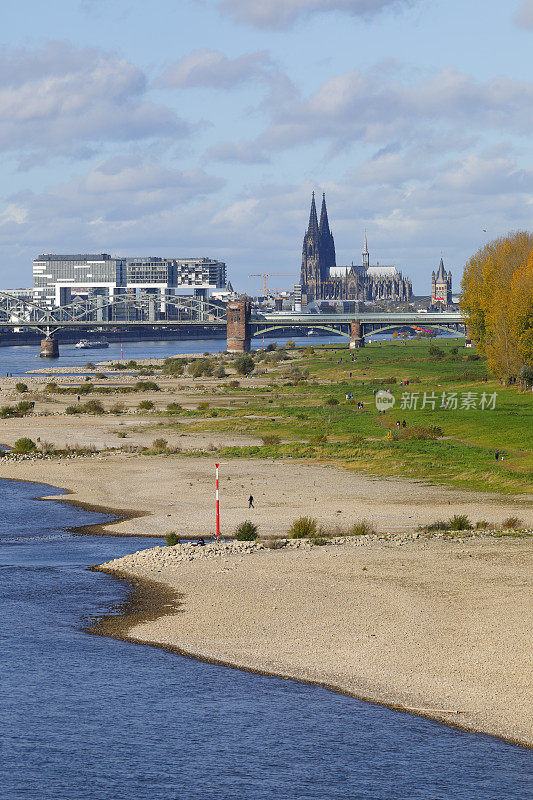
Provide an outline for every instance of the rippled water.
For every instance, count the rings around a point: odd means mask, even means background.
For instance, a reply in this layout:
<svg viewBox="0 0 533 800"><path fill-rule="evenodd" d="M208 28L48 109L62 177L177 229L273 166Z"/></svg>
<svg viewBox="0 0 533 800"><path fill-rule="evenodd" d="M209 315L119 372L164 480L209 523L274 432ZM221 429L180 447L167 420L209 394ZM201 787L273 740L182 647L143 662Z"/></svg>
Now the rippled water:
<svg viewBox="0 0 533 800"><path fill-rule="evenodd" d="M33 500L36 495L53 491L34 484L0 481L2 504L0 534L2 693L0 797L5 800L264 800L523 800L529 795L525 775L531 752L485 736L463 733L429 721L368 704L315 687L206 664L165 651L86 634L81 627L88 618L108 610L124 598L125 586L107 575L85 571L87 566L154 544L145 540L73 535L66 528L98 521L102 518L58 502Z"/></svg>
<svg viewBox="0 0 533 800"><path fill-rule="evenodd" d="M114 342L107 349L79 350L72 344L60 344L60 357L52 360L41 359L39 345L0 347L0 377L8 372L18 376L29 370L39 369L46 373L47 368L62 367L79 367L91 362L96 364L102 361L119 360L121 356L121 344ZM161 340L134 342L124 342L123 347L124 360L151 358L162 358L180 354L209 352L215 353L226 349L226 339L217 338L204 339ZM330 336L328 337L297 337L292 339L297 344L346 343L345 337ZM254 349L263 347L263 338L252 339L252 346ZM280 336L276 341L281 345L290 338ZM267 345L275 340L267 338L264 343Z"/></svg>

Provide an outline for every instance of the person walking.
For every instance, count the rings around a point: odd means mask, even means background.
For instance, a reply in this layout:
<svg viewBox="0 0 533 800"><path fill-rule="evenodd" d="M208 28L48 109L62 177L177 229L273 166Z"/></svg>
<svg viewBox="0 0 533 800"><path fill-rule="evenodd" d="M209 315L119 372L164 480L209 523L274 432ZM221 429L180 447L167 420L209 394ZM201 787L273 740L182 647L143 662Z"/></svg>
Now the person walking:
<svg viewBox="0 0 533 800"><path fill-rule="evenodd" d="M500 456L499 452L497 449L495 452L495 460L498 461Z"/></svg>
<svg viewBox="0 0 533 800"><path fill-rule="evenodd" d="M255 508L254 504L253 503L254 499L252 495L250 495L249 498L249 509L251 508Z"/></svg>

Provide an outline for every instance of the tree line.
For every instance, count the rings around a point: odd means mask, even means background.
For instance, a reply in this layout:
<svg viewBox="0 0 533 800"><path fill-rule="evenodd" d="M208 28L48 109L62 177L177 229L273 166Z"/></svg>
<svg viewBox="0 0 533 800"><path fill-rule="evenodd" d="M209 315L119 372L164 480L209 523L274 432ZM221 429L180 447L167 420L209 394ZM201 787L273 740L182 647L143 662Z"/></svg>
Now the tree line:
<svg viewBox="0 0 533 800"><path fill-rule="evenodd" d="M468 335L474 340L480 353L486 357L489 368L494 375L503 379L518 379L529 384L533 383L533 234L526 231L516 231L492 241L477 251L466 264L461 284L460 307L467 320Z"/></svg>

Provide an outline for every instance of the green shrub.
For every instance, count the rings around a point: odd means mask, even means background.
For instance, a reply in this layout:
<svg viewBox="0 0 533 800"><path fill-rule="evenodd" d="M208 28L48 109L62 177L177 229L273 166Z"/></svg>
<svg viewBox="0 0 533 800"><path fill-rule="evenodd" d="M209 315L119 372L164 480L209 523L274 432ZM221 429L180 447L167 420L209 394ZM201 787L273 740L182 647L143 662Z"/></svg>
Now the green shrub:
<svg viewBox="0 0 533 800"><path fill-rule="evenodd" d="M225 368L221 365L216 369L214 374L216 378L222 378L226 377L227 374Z"/></svg>
<svg viewBox="0 0 533 800"><path fill-rule="evenodd" d="M21 382L17 382L15 386L15 388L18 392L23 393L28 391L28 387L27 384Z"/></svg>
<svg viewBox="0 0 533 800"><path fill-rule="evenodd" d="M238 374L243 375L248 375L252 373L255 365L253 357L249 354L245 353L236 358L235 363L235 367Z"/></svg>
<svg viewBox="0 0 533 800"><path fill-rule="evenodd" d="M325 405L330 406L334 406L339 404L339 400L336 398L332 397L328 397L325 401Z"/></svg>
<svg viewBox="0 0 533 800"><path fill-rule="evenodd" d="M316 537L317 533L317 520L306 516L304 516L294 520L288 531L288 538L303 538Z"/></svg>
<svg viewBox="0 0 533 800"><path fill-rule="evenodd" d="M100 414L106 413L102 404L97 400L90 400L83 405L83 410L85 413Z"/></svg>
<svg viewBox="0 0 533 800"><path fill-rule="evenodd" d="M280 443L280 437L276 435L266 435L262 437L262 441L264 445L276 445Z"/></svg>
<svg viewBox="0 0 533 800"><path fill-rule="evenodd" d="M372 524L364 519L352 525L349 531L349 535L366 535L375 534L375 530Z"/></svg>
<svg viewBox="0 0 533 800"><path fill-rule="evenodd" d="M203 401L198 404L197 409L199 411L204 411L208 409L210 404L207 402Z"/></svg>
<svg viewBox="0 0 533 800"><path fill-rule="evenodd" d="M195 378L199 377L203 375L208 376L208 377L213 375L214 368L214 364L212 359L207 358L200 358L189 364L188 370L190 375Z"/></svg>
<svg viewBox="0 0 533 800"><path fill-rule="evenodd" d="M178 544L180 540L176 534L177 533L171 532L165 536L165 539L167 546L174 546Z"/></svg>
<svg viewBox="0 0 533 800"><path fill-rule="evenodd" d="M468 530L472 529L472 524L469 519L467 515L458 515L456 514L449 520L448 525L448 529L453 531L457 531Z"/></svg>
<svg viewBox="0 0 533 800"><path fill-rule="evenodd" d="M182 411L182 406L178 403L174 402L170 402L172 403L167 404L167 412L172 413L178 413Z"/></svg>
<svg viewBox="0 0 533 800"><path fill-rule="evenodd" d="M17 453L27 453L34 452L37 448L36 442L27 437L22 437L15 441L13 448L13 451Z"/></svg>
<svg viewBox="0 0 533 800"><path fill-rule="evenodd" d="M187 359L179 358L165 358L162 369L163 373L166 374L176 376L183 375L184 367L187 363Z"/></svg>
<svg viewBox="0 0 533 800"><path fill-rule="evenodd" d="M435 522L424 525L421 529L428 532L444 531L448 529L448 523L442 520L440 520Z"/></svg>
<svg viewBox="0 0 533 800"><path fill-rule="evenodd" d="M45 391L49 392L53 392L57 391L59 385L55 382L50 382L45 385Z"/></svg>
<svg viewBox="0 0 533 800"><path fill-rule="evenodd" d="M69 415L72 415L79 414L83 413L83 407L79 405L70 405L65 408L65 413Z"/></svg>
<svg viewBox="0 0 533 800"><path fill-rule="evenodd" d="M150 410L154 408L154 404L152 401L148 400L143 400L139 402L138 407L141 410Z"/></svg>
<svg viewBox="0 0 533 800"><path fill-rule="evenodd" d="M134 391L159 391L160 389L159 385L153 381L145 381L141 380L136 382L134 386Z"/></svg>
<svg viewBox="0 0 533 800"><path fill-rule="evenodd" d="M436 359L440 359L444 357L445 356L445 352L441 348L434 344L431 344L429 348L429 356Z"/></svg>
<svg viewBox="0 0 533 800"><path fill-rule="evenodd" d="M87 362L85 366L86 369L90 370L94 370L95 368L95 364L92 362Z"/></svg>
<svg viewBox="0 0 533 800"><path fill-rule="evenodd" d="M124 410L124 404L122 403L116 403L111 407L110 411L111 413L118 414L122 413Z"/></svg>
<svg viewBox="0 0 533 800"><path fill-rule="evenodd" d="M152 446L152 450L160 453L167 452L168 448L168 442L165 438L157 438L153 441Z"/></svg>
<svg viewBox="0 0 533 800"><path fill-rule="evenodd" d="M107 375L102 373L95 373L94 377L96 378L94 379L101 379L99 380L107 379Z"/></svg>
<svg viewBox="0 0 533 800"><path fill-rule="evenodd" d="M34 407L34 402L30 401L20 401L16 406L16 411L22 415L29 413Z"/></svg>
<svg viewBox="0 0 533 800"><path fill-rule="evenodd" d="M257 525L248 520L238 525L235 531L235 538L239 541L253 541L257 538L258 532L257 534L258 529Z"/></svg>
<svg viewBox="0 0 533 800"><path fill-rule="evenodd" d="M118 438L127 438L127 434L128 435L126 431L118 431L117 434Z"/></svg>
<svg viewBox="0 0 533 800"><path fill-rule="evenodd" d="M229 388L238 388L240 385L239 381L235 379L229 381Z"/></svg>

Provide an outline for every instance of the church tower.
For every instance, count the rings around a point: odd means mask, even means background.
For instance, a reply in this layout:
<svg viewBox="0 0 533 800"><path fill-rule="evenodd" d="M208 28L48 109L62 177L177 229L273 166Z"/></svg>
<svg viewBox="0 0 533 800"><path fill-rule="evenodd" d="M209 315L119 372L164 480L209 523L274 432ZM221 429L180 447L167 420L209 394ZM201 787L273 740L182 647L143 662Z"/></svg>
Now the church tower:
<svg viewBox="0 0 533 800"><path fill-rule="evenodd" d="M365 271L365 273L369 266L369 253L368 249L367 240L366 230L365 229L364 238L364 246L362 256L362 265Z"/></svg>
<svg viewBox="0 0 533 800"><path fill-rule="evenodd" d="M440 303L445 306L451 305L452 300L452 278L451 271L447 272L444 268L443 259L441 257L437 273L432 272L432 304Z"/></svg>
<svg viewBox="0 0 533 800"><path fill-rule="evenodd" d="M320 224L318 221L314 193L313 191L308 227L303 239L301 273L300 284L308 302L317 299L323 299L324 285L329 279L329 268L336 265L336 260L334 240L330 229L324 194L321 209Z"/></svg>
<svg viewBox="0 0 533 800"><path fill-rule="evenodd" d="M328 281L330 268L336 266L336 258L334 240L329 225L328 217L325 198L325 194L323 194L320 222L319 224L320 244L320 255L321 277L323 282Z"/></svg>

